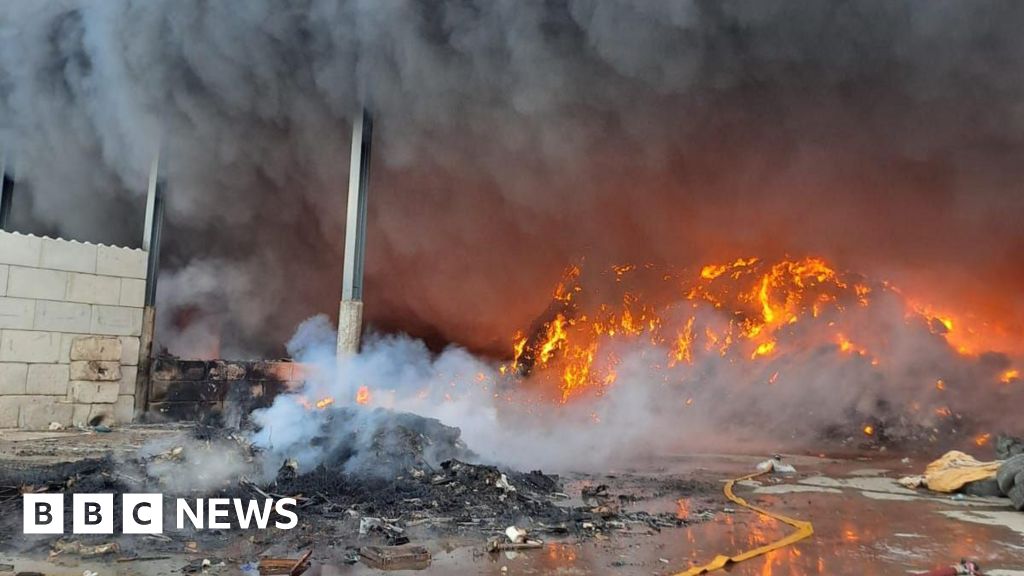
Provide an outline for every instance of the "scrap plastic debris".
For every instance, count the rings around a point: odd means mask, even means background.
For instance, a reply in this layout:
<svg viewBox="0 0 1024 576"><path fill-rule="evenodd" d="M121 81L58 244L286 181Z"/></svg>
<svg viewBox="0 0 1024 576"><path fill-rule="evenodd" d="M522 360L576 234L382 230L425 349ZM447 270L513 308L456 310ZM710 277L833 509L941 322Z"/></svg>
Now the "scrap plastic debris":
<svg viewBox="0 0 1024 576"><path fill-rule="evenodd" d="M776 454L770 459L760 462L756 467L757 471L762 473L773 472L780 474L796 474L796 469L791 465L783 463L781 455Z"/></svg>
<svg viewBox="0 0 1024 576"><path fill-rule="evenodd" d="M959 563L949 566L940 567L924 574L924 576L984 576L978 564L972 561L962 559Z"/></svg>
<svg viewBox="0 0 1024 576"><path fill-rule="evenodd" d="M515 526L509 526L505 531L505 533L508 538L510 542L517 543L521 543L526 541L527 533L526 529L519 528Z"/></svg>
<svg viewBox="0 0 1024 576"><path fill-rule="evenodd" d="M914 488L923 486L935 492L948 493L956 492L965 485L972 482L994 478L1002 461L982 462L967 454L959 451L949 451L940 458L928 464L923 475L909 476L900 479L899 483L906 487Z"/></svg>
<svg viewBox="0 0 1024 576"><path fill-rule="evenodd" d="M495 481L495 485L503 490L507 493L516 491L516 489L508 480L506 474L502 473L499 478Z"/></svg>

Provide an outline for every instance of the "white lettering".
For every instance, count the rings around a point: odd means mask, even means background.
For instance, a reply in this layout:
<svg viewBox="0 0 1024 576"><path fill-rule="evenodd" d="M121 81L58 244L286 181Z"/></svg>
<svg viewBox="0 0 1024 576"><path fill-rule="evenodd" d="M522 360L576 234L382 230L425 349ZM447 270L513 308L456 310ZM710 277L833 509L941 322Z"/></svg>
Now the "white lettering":
<svg viewBox="0 0 1024 576"><path fill-rule="evenodd" d="M190 507L188 503L185 499L177 499L176 506L177 511L176 518L176 525L178 530L185 530L184 517L188 516L192 524L195 529L203 529L204 525L203 514L203 499L199 498L196 502L196 507L194 512Z"/></svg>
<svg viewBox="0 0 1024 576"><path fill-rule="evenodd" d="M276 522L275 526L280 529L291 529L296 527L298 523L298 519L297 514L293 511L288 509L289 506L294 507L297 505L296 500L292 498L284 498L276 501L275 506L275 511L282 516L291 519L287 522Z"/></svg>

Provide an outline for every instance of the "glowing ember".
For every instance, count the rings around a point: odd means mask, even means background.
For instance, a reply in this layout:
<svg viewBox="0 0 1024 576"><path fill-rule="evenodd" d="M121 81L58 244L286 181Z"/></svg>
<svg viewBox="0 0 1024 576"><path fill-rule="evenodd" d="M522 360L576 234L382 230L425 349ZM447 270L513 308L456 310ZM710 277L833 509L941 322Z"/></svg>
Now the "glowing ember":
<svg viewBox="0 0 1024 576"><path fill-rule="evenodd" d="M864 425L863 430L864 434L868 436L873 436L875 431L874 427L871 425Z"/></svg>
<svg viewBox="0 0 1024 576"><path fill-rule="evenodd" d="M688 518L690 514L690 504L688 499L684 498L681 498L676 501L676 517L680 519L684 520Z"/></svg>
<svg viewBox="0 0 1024 576"><path fill-rule="evenodd" d="M984 433L975 437L974 440L975 444L980 447L988 444L991 438L991 433Z"/></svg>
<svg viewBox="0 0 1024 576"><path fill-rule="evenodd" d="M316 402L315 406L319 409L323 409L330 405L334 403L334 397L326 397Z"/></svg>
<svg viewBox="0 0 1024 576"><path fill-rule="evenodd" d="M355 399L356 403L360 405L366 405L370 403L371 399L371 394L369 388L363 384L358 390L356 394Z"/></svg>

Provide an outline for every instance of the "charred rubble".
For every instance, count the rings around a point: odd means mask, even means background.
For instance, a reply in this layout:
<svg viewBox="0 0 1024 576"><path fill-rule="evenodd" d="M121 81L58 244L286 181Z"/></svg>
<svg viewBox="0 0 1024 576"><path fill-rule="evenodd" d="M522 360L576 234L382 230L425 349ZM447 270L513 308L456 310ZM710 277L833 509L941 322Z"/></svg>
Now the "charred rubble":
<svg viewBox="0 0 1024 576"><path fill-rule="evenodd" d="M597 530L624 527L627 522L656 529L685 523L671 514L652 515L641 512L625 513L615 496L605 494L571 504L559 477L537 470L525 472L472 462L478 458L462 443L460 430L424 416L374 409L376 428L368 447L355 446L355 434L344 425L339 433L348 439L337 444L339 430L335 423L347 421L358 408L340 407L330 412L311 443L336 443L328 458L309 471L298 471L294 463L286 461L273 481L258 489L279 496L303 494L305 509L320 516L349 518L360 533L379 532L389 543L404 542L403 527L426 525L444 532L499 532L510 526L524 526L535 532L586 534Z"/></svg>
<svg viewBox="0 0 1024 576"><path fill-rule="evenodd" d="M325 459L306 470L289 458L270 477L260 475L274 455L250 442L252 432L197 424L169 443L144 447L128 458L107 457L57 465L0 469L0 523L15 522L20 492L161 492L170 497L296 498L303 529L289 532L344 545L402 545L426 533L460 535L482 542L513 527L529 532L531 538L559 535L583 538L614 530L658 531L696 521L703 517L680 518L671 513L649 513L632 509L633 497L609 493L606 485L585 490L581 499L567 496L561 477L538 470L523 472L481 463L462 441L459 429L413 414L358 407L330 407L324 411L318 432L308 444L331 447ZM196 455L205 451L218 461L234 458L243 465L235 473L206 481L202 486L177 484L176 479L201 475L202 459ZM369 409L376 427L368 437L344 424ZM167 549L181 549L170 539L202 539L205 533L183 534L168 534ZM65 550L68 542L33 542L34 546ZM118 553L131 553L131 541L120 543ZM146 550L159 549L162 544L147 543ZM165 508L165 517L173 517L173 511Z"/></svg>

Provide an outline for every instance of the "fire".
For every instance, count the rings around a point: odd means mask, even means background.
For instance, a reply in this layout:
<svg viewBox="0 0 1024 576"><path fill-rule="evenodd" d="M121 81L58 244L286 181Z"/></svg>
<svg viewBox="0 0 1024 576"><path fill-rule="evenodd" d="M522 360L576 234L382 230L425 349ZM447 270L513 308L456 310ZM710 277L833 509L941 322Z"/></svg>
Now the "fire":
<svg viewBox="0 0 1024 576"><path fill-rule="evenodd" d="M326 397L318 401L317 401L315 405L317 409L324 409L335 402L333 397Z"/></svg>
<svg viewBox="0 0 1024 576"><path fill-rule="evenodd" d="M670 366L674 366L677 363L681 362L692 363L692 354L691 350L694 338L693 330L694 318L690 317L683 329L676 339L673 356L670 360Z"/></svg>
<svg viewBox="0 0 1024 576"><path fill-rule="evenodd" d="M988 444L991 438L991 433L982 433L975 437L974 440L975 444L980 447L984 446Z"/></svg>
<svg viewBox="0 0 1024 576"><path fill-rule="evenodd" d="M371 394L369 388L365 385L359 387L355 396L355 402L360 405L366 405L370 403L371 399Z"/></svg>
<svg viewBox="0 0 1024 576"><path fill-rule="evenodd" d="M774 350L775 346L775 341L767 341L759 344L753 353L751 357L756 358L759 356L764 356L770 354Z"/></svg>
<svg viewBox="0 0 1024 576"><path fill-rule="evenodd" d="M688 499L685 498L681 498L676 500L676 517L684 520L688 518L690 514L690 504Z"/></svg>
<svg viewBox="0 0 1024 576"><path fill-rule="evenodd" d="M558 314L554 320L547 326L547 337L541 346L539 357L542 363L548 362L553 354L565 341L567 337L565 329L567 321L563 314Z"/></svg>
<svg viewBox="0 0 1024 576"><path fill-rule="evenodd" d="M644 354L653 366L679 371L710 354L734 361L752 360L771 362L813 347L812 335L823 333L851 363L862 357L878 370L886 370L886 358L869 353L869 349L885 350L888 343L854 316L879 301L886 311L895 303L903 306L906 323L945 339L954 354L972 355L983 349L981 334L957 315L939 311L909 299L887 282L874 282L848 272L841 272L819 257L775 261L747 258L701 266L694 272L654 269L653 265L618 265L608 271L611 284L602 285L612 294L584 289L581 266L571 265L553 291L553 302L548 317L537 322L532 330L515 332L510 363L501 367L501 373L520 377L536 373L543 381L557 381L557 399L562 402L586 391L598 393L617 382L618 342L643 342L653 347ZM657 285L670 287L671 294L658 294L657 298L633 285L633 278L654 273ZM1021 380L1017 369L1007 369L997 379L1007 384ZM940 391L945 388L945 382L932 380Z"/></svg>
<svg viewBox="0 0 1024 576"><path fill-rule="evenodd" d="M866 436L873 436L875 432L874 426L870 425L866 425L863 427L863 431Z"/></svg>
<svg viewBox="0 0 1024 576"><path fill-rule="evenodd" d="M853 353L862 356L869 356L867 349L858 345L841 333L836 336L840 351Z"/></svg>

